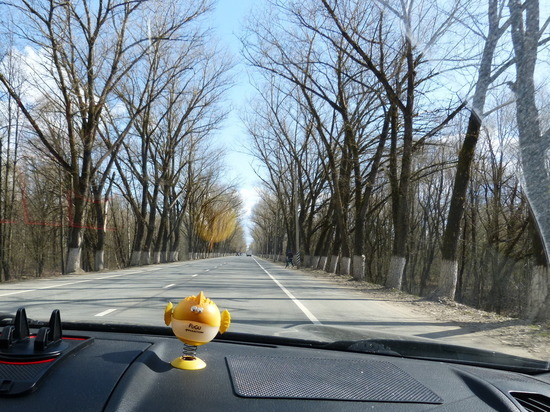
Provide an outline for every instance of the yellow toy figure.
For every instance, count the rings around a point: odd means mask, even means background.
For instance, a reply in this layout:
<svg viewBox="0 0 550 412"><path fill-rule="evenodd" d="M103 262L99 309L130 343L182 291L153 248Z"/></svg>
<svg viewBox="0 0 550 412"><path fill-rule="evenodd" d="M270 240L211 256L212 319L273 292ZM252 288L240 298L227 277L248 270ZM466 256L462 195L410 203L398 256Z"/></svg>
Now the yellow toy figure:
<svg viewBox="0 0 550 412"><path fill-rule="evenodd" d="M173 304L169 302L165 310L164 319L167 326L171 325L173 331L176 337L184 343L184 348L183 355L173 360L170 364L176 368L188 370L197 370L205 367L207 363L196 357L196 350L198 346L208 343L215 337L218 331L222 334L229 328L231 317L228 311L224 310L221 314L216 304L211 300L205 297L202 291L196 296L190 296L180 301L174 309Z"/></svg>

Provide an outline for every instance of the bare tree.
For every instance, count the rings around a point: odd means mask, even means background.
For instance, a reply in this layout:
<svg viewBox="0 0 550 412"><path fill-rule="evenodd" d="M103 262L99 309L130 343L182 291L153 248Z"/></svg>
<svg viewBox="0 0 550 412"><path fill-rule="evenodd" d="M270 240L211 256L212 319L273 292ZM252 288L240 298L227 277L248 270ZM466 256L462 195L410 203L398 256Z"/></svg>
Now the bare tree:
<svg viewBox="0 0 550 412"><path fill-rule="evenodd" d="M13 237L13 224L16 211L16 191L18 178L17 174L20 152L19 148L22 137L22 114L12 97L8 93L5 97L5 104L0 114L2 127L0 131L0 281L10 280L11 274L12 248L10 247ZM23 80L17 62L17 55L11 50L7 50L3 58L2 70L10 80L16 90L20 91ZM7 48L12 44L12 39L6 43Z"/></svg>
<svg viewBox="0 0 550 412"><path fill-rule="evenodd" d="M300 250L307 255L311 253L313 237L317 229L315 219L318 214L320 199L327 191L326 167L323 163L324 151L315 140L312 118L307 109L303 104L301 95L294 86L290 86L290 92L282 88L285 84L277 83L272 79L274 83L267 83L260 99L254 103L254 110L245 121L252 141L250 152L263 164L263 169L258 174L265 186L277 201L279 223L284 224L287 241L287 249ZM298 231L299 245L296 244L296 228Z"/></svg>
<svg viewBox="0 0 550 412"><path fill-rule="evenodd" d="M467 186L469 181L471 165L473 161L484 115L486 97L490 86L503 71L498 69L494 69L494 55L499 41L509 26L510 22L508 19L501 24L505 2L501 0L488 0L487 7L488 28L486 34L479 33L484 40L484 48L480 59L475 88L468 124L463 143L460 149L449 211L441 248L442 258L438 288L433 296L437 298L445 298L454 299L458 275L458 264L457 260L458 240L461 233L460 229L466 198Z"/></svg>
<svg viewBox="0 0 550 412"><path fill-rule="evenodd" d="M280 131L275 136L284 136L280 151L289 159L294 159L281 169L283 176L272 174L278 180L291 177L288 183L282 185L282 189L293 188L283 196L289 199L298 197L300 216L294 219L294 207L288 207L289 247L295 249L292 233L306 226L306 233L301 233L300 238L305 240L306 254L313 252L348 257L361 254L366 215L370 202L370 198L384 151L389 122L383 107L387 101L381 98L380 89L373 76L353 59L347 43L331 26L323 25L324 15L314 2L304 4L276 2L277 10L299 28L300 38L290 26L280 31L273 30L271 25L262 24L256 19L245 42L247 49L246 55L249 62L264 71L267 82L300 105L304 120L298 131L288 127L296 118L277 120ZM331 195L323 194L332 203L324 217L314 224L313 213L307 213L320 208L308 207L300 196L295 196L295 185L299 184L298 193L311 194L314 201L321 194L319 185L314 188L310 183L316 181L307 178L313 171L299 159L298 153L316 156L321 162L326 189ZM374 28L369 34L382 36L376 13L367 13L367 7L355 11L359 17L363 11L366 16L358 18L363 28L372 22ZM315 249L309 245L312 231L320 232L321 241ZM268 164L271 151L263 150L262 162ZM313 151L304 151L302 145L304 141L313 145ZM261 147L262 133L253 139ZM272 112L279 108L278 102L270 105ZM280 80L276 85L271 81L274 75ZM289 220L299 221L297 230ZM296 135L303 135L304 139L297 139Z"/></svg>
<svg viewBox="0 0 550 412"><path fill-rule="evenodd" d="M542 37L550 23L550 16L540 25L540 8L538 0L527 0L523 3L517 0L511 0L508 4L510 12L512 41L515 57L516 78L511 86L516 96L516 111L522 168L525 179L525 190L527 194L532 212L536 218L538 231L536 235L540 236L542 241L535 241L534 245L539 247L535 250L536 266L532 280L533 286L532 291L546 289L546 297L541 294L536 295L532 293L530 299L536 301L531 304L529 317L544 319L550 318L550 293L548 293L548 269L550 252L550 211L547 206L550 202L550 177L547 158L550 147L550 128L543 132L541 125L536 99L535 72L540 44L549 40Z"/></svg>
<svg viewBox="0 0 550 412"><path fill-rule="evenodd" d="M50 102L49 114L34 111L27 99L16 90L4 74L0 72L0 81L19 106L40 142L45 153L62 166L71 179L72 225L69 232L66 273L80 271L81 246L86 202L92 179L103 161L108 158L116 144L101 153L97 144L100 121L114 94L115 87L142 58L148 47L141 47L142 43L152 45L172 37L184 21L197 14L204 7L202 3L191 9L186 17L170 25L162 25L165 15L179 12L172 3L167 9L157 8L155 3L118 1L94 2L88 1L59 3L53 0L45 2L22 1L8 3L14 12L21 16L20 35L22 40L37 48L40 58L40 72L34 67L36 81L33 85L39 94L41 100ZM63 125L55 137L46 130L49 121L47 116L55 116L63 119ZM151 22L147 28L142 25L143 21ZM64 138L63 145L54 139ZM151 15L157 16L157 20L151 20ZM160 10L166 14L155 13Z"/></svg>
<svg viewBox="0 0 550 412"><path fill-rule="evenodd" d="M229 73L232 63L229 57L220 60L221 51L214 47L210 47L209 35L197 27L188 30L189 40L179 47L155 49L155 53L148 56L152 63L144 66L144 72L136 71L119 90L119 95L129 112L137 115L130 138L123 146L122 156L116 159L117 169L120 175L120 185L136 216L136 226L131 261L132 265L149 264L152 256L157 261L167 259L168 249L179 246L179 233L191 191L190 183L196 167L195 158L207 155L210 137L226 116L227 111L221 104L225 93L231 84ZM145 109L139 113L143 105ZM172 249L173 256L177 252Z"/></svg>
<svg viewBox="0 0 550 412"><path fill-rule="evenodd" d="M390 182L392 189L392 199L394 230L392 257L385 286L400 289L407 256L407 242L410 226L410 201L409 197L414 143L414 120L417 110L416 100L421 84L433 76L430 71L422 72L422 65L425 61L425 54L446 32L458 17L462 7L461 1L452 2L442 17L438 15L439 9L435 3L430 5L432 12L423 14L416 13L415 1L403 2L396 6L386 1L374 2L383 10L394 16L403 27L401 39L402 45L399 49L400 58L391 72L385 64L386 60L383 55L375 56L361 45L364 41L362 34L348 24L341 16L346 16L345 9L348 3L323 1L323 5L341 35L351 47L355 60L360 61L378 80L393 107L390 124L390 138L391 142L390 159ZM442 122L418 140L422 142L436 133L460 111L463 105L458 105ZM400 148L399 159L397 159L397 139L400 133L399 122L402 122L402 144ZM422 44L417 44L420 38L426 38Z"/></svg>

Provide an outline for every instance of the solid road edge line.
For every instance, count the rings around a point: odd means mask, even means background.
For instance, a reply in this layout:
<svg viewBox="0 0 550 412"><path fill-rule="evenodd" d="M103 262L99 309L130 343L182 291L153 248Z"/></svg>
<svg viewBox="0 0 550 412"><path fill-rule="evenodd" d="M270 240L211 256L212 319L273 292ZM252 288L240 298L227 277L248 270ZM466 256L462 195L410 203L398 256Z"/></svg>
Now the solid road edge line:
<svg viewBox="0 0 550 412"><path fill-rule="evenodd" d="M298 307L306 316L312 323L318 325L323 325L303 304L271 274L254 258L253 259L258 265L282 290Z"/></svg>

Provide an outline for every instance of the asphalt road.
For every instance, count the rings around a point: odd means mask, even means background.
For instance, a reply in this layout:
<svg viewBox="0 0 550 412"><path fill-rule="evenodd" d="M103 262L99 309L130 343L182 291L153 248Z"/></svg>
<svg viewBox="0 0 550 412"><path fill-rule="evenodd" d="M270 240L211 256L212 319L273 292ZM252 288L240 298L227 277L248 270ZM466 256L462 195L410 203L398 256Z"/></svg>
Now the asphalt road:
<svg viewBox="0 0 550 412"><path fill-rule="evenodd" d="M164 309L169 300L175 304L185 297L204 291L205 295L216 303L221 310L228 309L232 316L231 332L263 333L302 338L315 338L309 333L320 334L325 325L348 328L343 334L326 336L329 340L361 338L362 332L369 331L443 339L454 343L477 346L480 340L463 332L457 325L434 320L396 304L370 298L367 294L312 277L306 273L254 257L233 256L228 257L131 268L118 271L74 275L12 283L0 284L0 312L14 313L19 307L25 307L29 318L47 320L53 309L60 309L62 320L73 321L142 324L162 326Z"/></svg>

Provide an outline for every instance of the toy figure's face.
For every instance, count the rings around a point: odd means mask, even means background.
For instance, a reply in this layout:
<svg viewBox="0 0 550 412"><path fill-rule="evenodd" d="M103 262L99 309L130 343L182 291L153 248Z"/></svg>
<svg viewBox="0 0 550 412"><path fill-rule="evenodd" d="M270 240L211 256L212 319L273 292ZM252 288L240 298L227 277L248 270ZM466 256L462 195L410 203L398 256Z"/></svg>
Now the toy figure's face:
<svg viewBox="0 0 550 412"><path fill-rule="evenodd" d="M176 337L186 344L198 346L207 343L213 339L218 332L221 322L221 314L216 304L212 301L204 296L203 291L196 296L190 296L184 299L175 308L171 313L171 303L167 308L165 314L165 323L171 325Z"/></svg>
<svg viewBox="0 0 550 412"><path fill-rule="evenodd" d="M219 327L221 318L219 309L215 303L209 299L206 298L202 292L197 296L191 296L184 299L177 305L173 313L173 319L180 320L185 320L205 324L210 326Z"/></svg>

